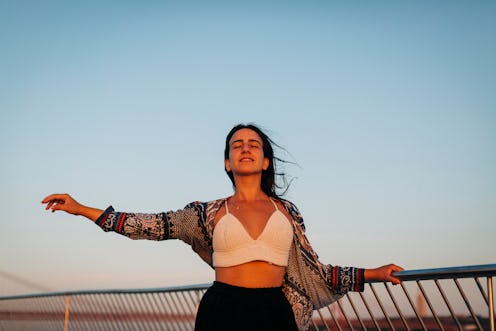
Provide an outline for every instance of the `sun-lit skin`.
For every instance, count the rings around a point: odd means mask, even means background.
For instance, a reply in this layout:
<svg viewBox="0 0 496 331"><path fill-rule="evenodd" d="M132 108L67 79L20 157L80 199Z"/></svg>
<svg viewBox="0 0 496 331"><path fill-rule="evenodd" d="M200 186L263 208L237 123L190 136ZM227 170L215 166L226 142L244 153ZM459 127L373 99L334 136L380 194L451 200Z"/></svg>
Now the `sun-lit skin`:
<svg viewBox="0 0 496 331"><path fill-rule="evenodd" d="M229 153L229 159L224 161L226 170L232 172L235 178L236 190L235 195L246 186L260 186L262 171L268 168L269 160L263 156L263 144L262 140L257 133L249 129L241 129L234 134L229 143L230 148ZM248 184L244 180L249 180Z"/></svg>
<svg viewBox="0 0 496 331"><path fill-rule="evenodd" d="M270 216L274 211L274 207L269 198L262 190L260 184L263 170L267 169L269 161L263 154L263 145L262 140L257 133L250 129L241 129L234 134L230 141L229 159L225 160L225 168L233 173L236 189L234 194L228 201L230 212L236 216L252 238L257 238L262 232ZM216 280L237 286L252 287L272 287L281 286L286 267L274 265L263 261L253 261L239 265L230 267L217 267L215 271ZM216 216L215 225L226 212L223 206ZM278 203L278 209L284 211L282 204Z"/></svg>

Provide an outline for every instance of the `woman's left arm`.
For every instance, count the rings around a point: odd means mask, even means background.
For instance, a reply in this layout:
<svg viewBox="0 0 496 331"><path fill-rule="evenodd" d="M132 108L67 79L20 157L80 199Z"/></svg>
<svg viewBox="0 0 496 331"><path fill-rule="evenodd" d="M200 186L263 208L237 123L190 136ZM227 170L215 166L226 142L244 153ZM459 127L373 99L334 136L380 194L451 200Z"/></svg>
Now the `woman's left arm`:
<svg viewBox="0 0 496 331"><path fill-rule="evenodd" d="M396 285L401 281L396 277L393 276L394 272L403 270L402 268L393 264L386 265L375 269L365 269L361 268L336 266L328 264L323 264L319 261L318 256L312 248L305 234L305 228L303 218L301 214L295 205L285 199L284 204L292 220L295 227L295 232L297 239L297 244L307 258L311 260L310 265L314 263L323 274L325 280L335 294L344 294L350 291L358 292L363 291L365 282L384 281L389 281Z"/></svg>

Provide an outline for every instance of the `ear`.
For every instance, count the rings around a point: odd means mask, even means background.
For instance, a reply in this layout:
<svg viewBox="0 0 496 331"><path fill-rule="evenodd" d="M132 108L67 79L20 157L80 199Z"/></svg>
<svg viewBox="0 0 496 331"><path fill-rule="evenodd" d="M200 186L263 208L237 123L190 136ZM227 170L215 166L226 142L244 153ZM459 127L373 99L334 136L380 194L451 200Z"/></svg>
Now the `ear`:
<svg viewBox="0 0 496 331"><path fill-rule="evenodd" d="M225 159L224 162L226 171L229 172L231 172L231 169L229 159Z"/></svg>
<svg viewBox="0 0 496 331"><path fill-rule="evenodd" d="M268 158L264 158L262 168L263 170L267 170L269 166L270 162Z"/></svg>

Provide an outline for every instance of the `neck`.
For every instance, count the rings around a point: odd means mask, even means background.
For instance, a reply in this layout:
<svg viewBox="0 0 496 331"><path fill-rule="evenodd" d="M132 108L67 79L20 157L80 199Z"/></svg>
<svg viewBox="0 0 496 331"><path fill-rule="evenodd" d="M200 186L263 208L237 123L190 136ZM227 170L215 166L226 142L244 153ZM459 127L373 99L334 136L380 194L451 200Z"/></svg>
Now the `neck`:
<svg viewBox="0 0 496 331"><path fill-rule="evenodd" d="M236 190L233 196L234 200L241 202L241 201L245 202L249 202L259 200L265 200L269 197L262 191L260 183L260 178L256 179L251 176L245 177L236 177L235 180L236 186Z"/></svg>

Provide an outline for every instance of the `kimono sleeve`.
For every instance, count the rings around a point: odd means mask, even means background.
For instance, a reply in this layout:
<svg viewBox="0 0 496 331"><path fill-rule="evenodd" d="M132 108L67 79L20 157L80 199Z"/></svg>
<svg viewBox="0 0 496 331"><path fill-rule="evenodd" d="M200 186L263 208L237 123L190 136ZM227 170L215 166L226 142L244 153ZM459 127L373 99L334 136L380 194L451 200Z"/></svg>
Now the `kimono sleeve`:
<svg viewBox="0 0 496 331"><path fill-rule="evenodd" d="M94 223L107 232L115 232L130 238L135 239L158 240L156 241L171 239L181 239L187 243L191 243L191 236L190 232L197 227L200 219L200 213L195 203L191 203L184 208L176 211L172 211L156 213L140 213L116 212L112 206L108 207Z"/></svg>
<svg viewBox="0 0 496 331"><path fill-rule="evenodd" d="M329 265L322 265L326 281L334 291L337 294L345 294L350 291L361 292L364 290L364 268L349 267L335 266L329 264Z"/></svg>

